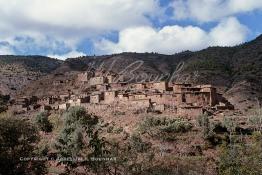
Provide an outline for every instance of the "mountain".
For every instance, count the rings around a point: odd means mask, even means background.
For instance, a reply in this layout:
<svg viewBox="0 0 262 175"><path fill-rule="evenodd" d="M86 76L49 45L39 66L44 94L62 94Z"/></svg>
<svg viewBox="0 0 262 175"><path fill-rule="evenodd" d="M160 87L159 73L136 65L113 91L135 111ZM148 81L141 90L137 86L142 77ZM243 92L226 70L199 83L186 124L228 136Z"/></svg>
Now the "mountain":
<svg viewBox="0 0 262 175"><path fill-rule="evenodd" d="M50 58L37 56L28 57L6 56L0 56L0 61L1 71L9 71L9 73L5 73L10 80L2 82L1 90L5 89L17 89L22 95L39 94L45 95L45 93L49 94L63 92L76 89L77 87L60 85L59 89L51 83L57 80L61 81L70 80L72 83L77 73L90 69L90 67L98 69L100 68L118 73L122 73L126 74L128 71L127 77L132 78L135 74L138 80L151 78L166 79L170 78L170 75L176 75L174 80L180 82L190 82L196 84L212 84L218 87L220 93L223 93L236 108L246 111L257 106L259 101L262 101L262 83L261 79L262 75L262 35L254 40L235 47L210 47L201 51L193 52L187 51L172 55L166 55L154 53L126 53L98 56L88 56L76 58L72 58L62 61ZM1 68L4 63L5 68ZM25 85L23 89L21 85Z"/></svg>
<svg viewBox="0 0 262 175"><path fill-rule="evenodd" d="M23 86L28 84L32 81L36 80L43 76L47 74L49 74L56 69L62 64L62 61L55 59L50 58L41 56L19 56L1 55L0 58L0 94L12 94L18 90L20 90Z"/></svg>

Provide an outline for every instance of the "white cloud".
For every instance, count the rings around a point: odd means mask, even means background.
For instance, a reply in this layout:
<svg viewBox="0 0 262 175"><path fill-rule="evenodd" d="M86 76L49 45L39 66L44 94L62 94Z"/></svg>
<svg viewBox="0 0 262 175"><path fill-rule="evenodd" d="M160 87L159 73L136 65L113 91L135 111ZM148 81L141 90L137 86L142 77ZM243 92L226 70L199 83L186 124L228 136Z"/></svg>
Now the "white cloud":
<svg viewBox="0 0 262 175"><path fill-rule="evenodd" d="M259 9L262 9L262 1L260 0L174 0L171 4L171 5L174 9L174 17L177 19L186 19L188 18L203 22L215 21L220 19L241 13L248 12Z"/></svg>
<svg viewBox="0 0 262 175"><path fill-rule="evenodd" d="M91 36L98 33L121 29L132 26L150 24L150 22L146 16L155 16L160 14L161 10L156 0L145 0L141 1L133 0L54 0L8 0L10 1L0 0L0 19L2 27L4 26L10 32L16 32L18 27L19 32L41 31L43 33L53 34L60 36L73 37L85 35Z"/></svg>
<svg viewBox="0 0 262 175"><path fill-rule="evenodd" d="M239 23L239 21L235 18L232 17L227 19L222 20L220 24L214 28L213 28L209 34L212 45L217 46L232 46L241 43L245 41L247 32L248 32L248 28Z"/></svg>
<svg viewBox="0 0 262 175"><path fill-rule="evenodd" d="M132 0L54 0L5 0L0 0L0 42L8 42L10 46L17 48L18 50L25 51L35 49L49 49L49 54L53 54L56 49L61 49L56 45L61 43L70 51L76 50L76 46L85 38L94 38L102 34L122 30L127 27L143 25L152 25L148 17L155 17L161 15L162 11L157 0L144 0L142 1ZM28 42L24 40L20 41L15 40L17 37L21 37L33 40ZM2 51L3 54L7 49L7 45Z"/></svg>
<svg viewBox="0 0 262 175"><path fill-rule="evenodd" d="M1 45L0 46L0 55L13 55L14 53L14 52L9 46Z"/></svg>
<svg viewBox="0 0 262 175"><path fill-rule="evenodd" d="M85 56L85 54L81 52L76 51L72 51L65 54L59 55L48 55L48 57L55 58L59 59L64 60L68 58L74 58L82 56Z"/></svg>
<svg viewBox="0 0 262 175"><path fill-rule="evenodd" d="M133 52L157 52L167 54L171 54L176 53L182 51L189 50L193 51L202 49L209 46L232 46L244 42L246 37L247 31L246 27L240 24L236 18L230 17L230 18L223 20L215 27L209 32L205 32L204 30L198 27L189 26L183 27L177 25L171 26L166 26L161 29L155 29L151 27L147 26L138 27L126 29L120 32L119 36L119 40L117 43L104 39L96 43L96 48L101 51L106 53Z"/></svg>

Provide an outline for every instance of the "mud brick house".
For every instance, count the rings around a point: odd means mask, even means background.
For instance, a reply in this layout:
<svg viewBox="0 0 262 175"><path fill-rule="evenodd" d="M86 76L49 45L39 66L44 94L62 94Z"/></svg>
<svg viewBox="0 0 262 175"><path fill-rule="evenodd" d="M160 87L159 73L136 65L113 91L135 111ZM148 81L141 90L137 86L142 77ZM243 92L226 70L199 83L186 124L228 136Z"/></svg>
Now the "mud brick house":
<svg viewBox="0 0 262 175"><path fill-rule="evenodd" d="M60 95L58 98L54 97L49 97L39 100L38 103L42 105L50 105L58 102L58 108L65 110L70 106L82 106L88 108L88 110L93 111L100 109L111 111L112 106L123 111L142 109L146 109L143 111L150 111L150 109L161 112L170 111L176 114L174 115L187 117L192 119L204 113L206 110L211 108L219 110L227 110L232 108L232 105L219 94L216 92L216 88L211 85L201 85L193 86L192 84L178 83L168 83L165 81L152 82L134 83L114 82L114 79L118 77L118 75L113 73L106 74L102 71L99 71L92 74L84 73L79 74L77 78L83 82L87 82L86 86L95 88L89 88L89 92L85 94L80 94Z"/></svg>
<svg viewBox="0 0 262 175"><path fill-rule="evenodd" d="M77 80L80 82L88 82L91 77L92 77L93 73L91 72L86 72L78 74Z"/></svg>
<svg viewBox="0 0 262 175"><path fill-rule="evenodd" d="M116 100L117 95L117 91L105 91L104 94L104 99L105 103L111 103Z"/></svg>
<svg viewBox="0 0 262 175"><path fill-rule="evenodd" d="M59 102L60 101L60 97L58 96L52 96L50 97L46 97L42 98L37 101L37 104L42 105L50 105L56 103L54 102Z"/></svg>
<svg viewBox="0 0 262 175"><path fill-rule="evenodd" d="M102 76L97 76L99 77L92 77L89 81L89 85L92 86L98 85L102 85L106 83L106 78Z"/></svg>
<svg viewBox="0 0 262 175"><path fill-rule="evenodd" d="M70 104L68 103L63 103L65 104L60 104L59 106L59 110L67 110L70 106Z"/></svg>
<svg viewBox="0 0 262 175"><path fill-rule="evenodd" d="M104 93L95 93L91 95L90 98L90 103L95 104L97 104L104 100Z"/></svg>
<svg viewBox="0 0 262 175"><path fill-rule="evenodd" d="M12 110L16 113L21 113L25 112L29 110L29 107L30 103L29 98L25 97L20 97L22 98L18 98L15 102L16 103L12 106Z"/></svg>

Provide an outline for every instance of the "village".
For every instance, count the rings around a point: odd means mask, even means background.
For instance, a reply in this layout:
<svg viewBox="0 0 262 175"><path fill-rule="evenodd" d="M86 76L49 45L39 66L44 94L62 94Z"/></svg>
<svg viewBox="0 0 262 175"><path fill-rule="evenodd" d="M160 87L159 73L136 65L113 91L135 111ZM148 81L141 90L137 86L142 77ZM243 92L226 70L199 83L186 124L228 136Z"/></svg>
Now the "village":
<svg viewBox="0 0 262 175"><path fill-rule="evenodd" d="M170 83L166 81L130 83L124 81L124 77L115 73L107 73L103 71L98 71L96 72L85 72L77 74L77 82L83 86L88 87L88 92L76 94L69 92L66 94L58 94L54 96L48 96L41 98L35 97L22 97L16 100L10 107L10 108L17 113L24 113L31 110L48 111L53 111L66 110L70 107L75 106L80 106L85 108L92 113L98 114L102 110L114 112L120 112L131 111L135 113L152 112L162 113L167 112L172 113L178 116L190 118L194 118L206 112L211 113L211 114L222 110L231 110L235 107L229 103L221 94L217 93L216 88L211 85L195 85L184 83Z"/></svg>

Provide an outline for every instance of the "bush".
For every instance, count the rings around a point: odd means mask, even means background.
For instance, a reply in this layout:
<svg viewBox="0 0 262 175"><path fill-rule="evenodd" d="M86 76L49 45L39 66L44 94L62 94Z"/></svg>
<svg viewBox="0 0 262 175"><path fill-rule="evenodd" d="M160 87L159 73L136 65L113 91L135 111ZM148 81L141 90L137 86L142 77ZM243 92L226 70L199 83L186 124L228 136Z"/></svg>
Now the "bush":
<svg viewBox="0 0 262 175"><path fill-rule="evenodd" d="M262 145L261 138L262 138L260 133L256 133L253 138L253 140L249 141L249 144L239 143L232 143L228 145L223 144L220 148L219 157L219 163L218 170L220 175L228 175L235 174L244 175L248 174L253 175L262 174L262 163L261 165L262 156L261 151L262 153Z"/></svg>
<svg viewBox="0 0 262 175"><path fill-rule="evenodd" d="M64 121L62 130L61 131L56 139L55 148L57 151L58 157L82 157L87 158L96 157L101 157L106 154L105 145L106 141L102 138L98 137L102 126L97 116L92 115L87 113L85 109L81 107L71 107L68 111L63 114ZM83 165L94 170L95 174L103 165L103 162L90 161L86 161ZM75 161L71 161L61 160L61 163L67 164L67 173L72 170L76 167L79 166L79 162Z"/></svg>
<svg viewBox="0 0 262 175"><path fill-rule="evenodd" d="M237 126L236 122L234 122L232 118L226 117L223 118L222 126L228 129L226 130L231 133L235 133L236 131Z"/></svg>
<svg viewBox="0 0 262 175"><path fill-rule="evenodd" d="M262 127L262 112L260 108L259 110L255 111L254 115L250 116L248 120L249 124L253 126L256 131L260 131L261 133Z"/></svg>
<svg viewBox="0 0 262 175"><path fill-rule="evenodd" d="M39 136L36 128L28 121L12 117L5 118L1 117L0 120L0 174L10 175L17 174L45 174L46 170L44 162L30 161L23 161L19 160L24 158L38 156L37 154L34 154L35 146L39 140Z"/></svg>
<svg viewBox="0 0 262 175"><path fill-rule="evenodd" d="M115 129L114 128L113 133L120 134L122 131L123 133L124 128L123 130L123 127L120 127Z"/></svg>
<svg viewBox="0 0 262 175"><path fill-rule="evenodd" d="M198 124L201 128L202 135L203 139L207 140L214 145L216 145L219 141L219 140L216 135L214 131L217 126L216 124L212 123L210 123L209 118L207 114L202 114L204 115L199 116L197 120Z"/></svg>
<svg viewBox="0 0 262 175"><path fill-rule="evenodd" d="M4 112L8 109L7 104L8 100L9 102L10 96L8 95L1 95L0 93L0 113Z"/></svg>
<svg viewBox="0 0 262 175"><path fill-rule="evenodd" d="M146 152L150 149L152 144L147 142L144 142L139 135L132 135L130 139L130 141L132 148L134 148L137 152L141 153Z"/></svg>
<svg viewBox="0 0 262 175"><path fill-rule="evenodd" d="M41 131L47 132L51 132L53 127L49 120L48 119L49 114L46 110L45 112L42 112L36 116L35 121L36 124Z"/></svg>
<svg viewBox="0 0 262 175"><path fill-rule="evenodd" d="M191 123L186 120L178 118L178 119L158 118L152 117L148 117L139 125L138 129L142 134L146 133L153 137L159 138L166 141L174 141L175 139L175 135L178 133L183 133L188 131L193 127Z"/></svg>

